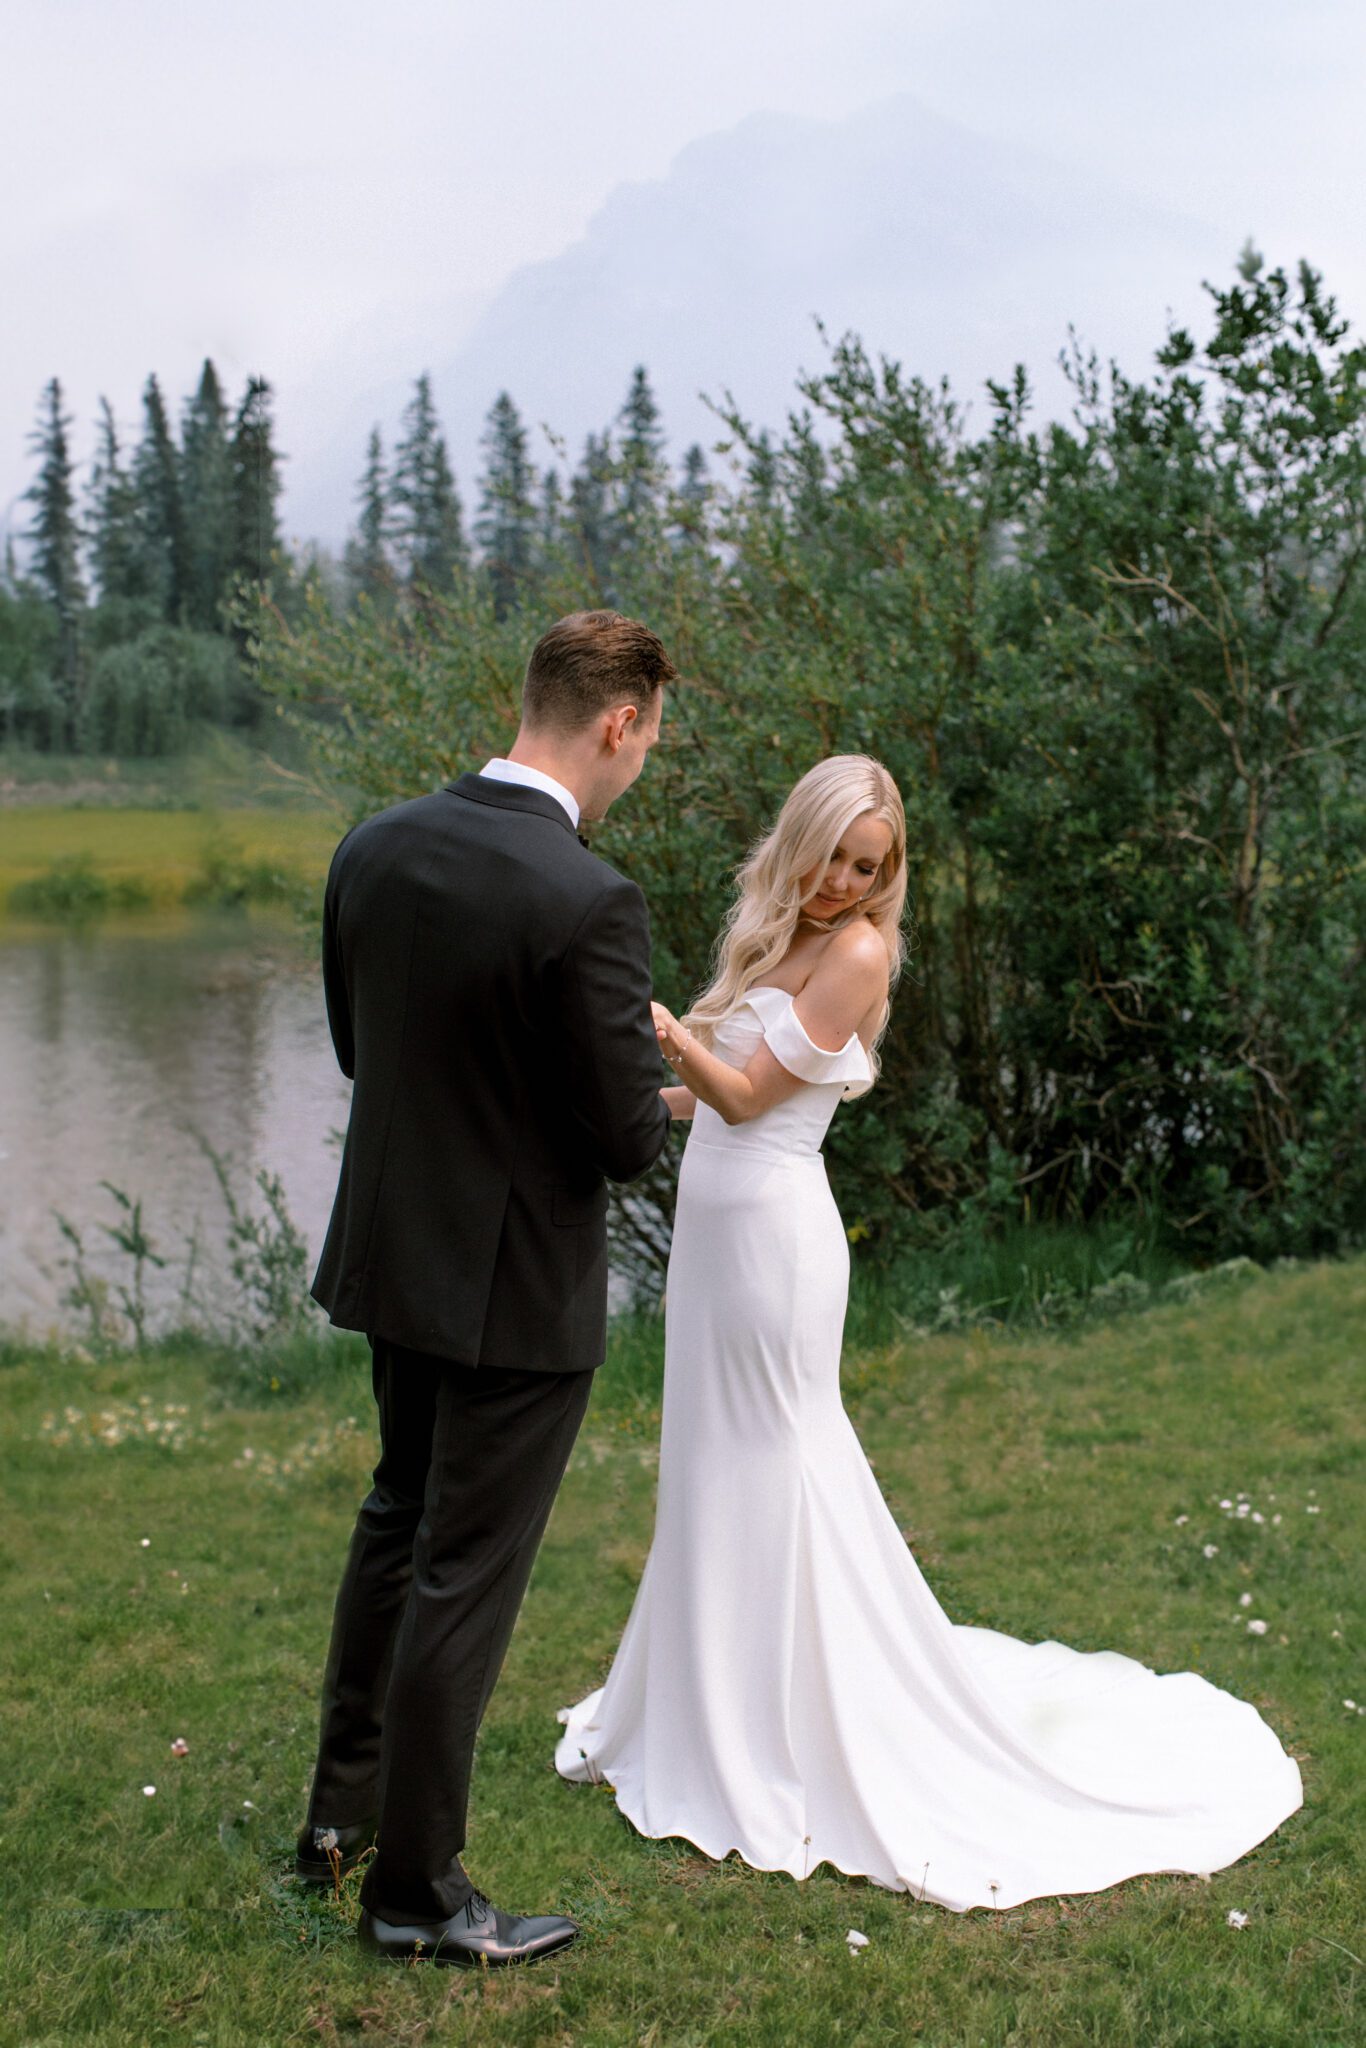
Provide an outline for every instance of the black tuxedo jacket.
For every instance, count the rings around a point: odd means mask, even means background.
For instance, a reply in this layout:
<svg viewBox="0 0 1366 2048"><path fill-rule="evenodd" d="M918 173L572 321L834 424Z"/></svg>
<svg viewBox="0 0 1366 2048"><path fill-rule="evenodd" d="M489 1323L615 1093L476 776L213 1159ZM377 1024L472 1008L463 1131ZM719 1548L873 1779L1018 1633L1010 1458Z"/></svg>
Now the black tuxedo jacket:
<svg viewBox="0 0 1366 2048"><path fill-rule="evenodd" d="M659 1094L662 1072L650 1011L650 939L642 892L585 848L556 799L527 787L469 774L434 794L390 808L352 828L335 851L326 888L323 959L327 1012L339 1064L355 1085L336 1201L312 1292L335 1323L462 1363L559 1372L597 1367L606 1344L606 1182L635 1180L662 1152L671 1120Z"/></svg>

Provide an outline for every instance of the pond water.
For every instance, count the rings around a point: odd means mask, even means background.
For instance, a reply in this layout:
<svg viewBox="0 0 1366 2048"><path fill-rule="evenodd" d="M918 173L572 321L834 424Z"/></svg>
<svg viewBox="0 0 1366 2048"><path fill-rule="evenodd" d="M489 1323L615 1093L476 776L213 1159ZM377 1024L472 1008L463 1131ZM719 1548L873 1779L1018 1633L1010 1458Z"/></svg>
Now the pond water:
<svg viewBox="0 0 1366 2048"><path fill-rule="evenodd" d="M262 1167L280 1176L288 1209L316 1260L330 1211L351 1092L332 1055L315 952L289 926L258 917L186 917L73 930L0 929L0 1325L75 1332L82 1322L61 1300L72 1279L54 1210L61 1211L84 1235L92 1269L110 1278L130 1278L130 1266L99 1227L119 1220L117 1204L100 1183L107 1180L143 1203L143 1225L168 1266L148 1273L148 1295L161 1321L169 1316L184 1284L187 1238L196 1233L201 1245L196 1286L210 1305L227 1287L227 1211L203 1141L222 1157L238 1200L258 1213L264 1206L252 1178Z"/></svg>

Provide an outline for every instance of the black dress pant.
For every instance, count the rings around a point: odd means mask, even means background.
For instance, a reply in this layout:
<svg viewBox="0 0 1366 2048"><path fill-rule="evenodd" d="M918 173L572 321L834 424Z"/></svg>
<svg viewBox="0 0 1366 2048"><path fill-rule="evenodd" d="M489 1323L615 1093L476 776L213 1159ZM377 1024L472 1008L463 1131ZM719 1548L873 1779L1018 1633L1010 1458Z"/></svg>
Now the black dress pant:
<svg viewBox="0 0 1366 2048"><path fill-rule="evenodd" d="M439 1919L458 1911L473 1889L461 1865L475 1735L506 1651L540 1541L591 1393L592 1371L555 1374L463 1365L371 1338L382 1449L371 1491L360 1508L336 1604L323 1688L321 1739L307 1824L349 1826L378 1815L377 1853L363 1879L361 1902L382 1917Z"/></svg>

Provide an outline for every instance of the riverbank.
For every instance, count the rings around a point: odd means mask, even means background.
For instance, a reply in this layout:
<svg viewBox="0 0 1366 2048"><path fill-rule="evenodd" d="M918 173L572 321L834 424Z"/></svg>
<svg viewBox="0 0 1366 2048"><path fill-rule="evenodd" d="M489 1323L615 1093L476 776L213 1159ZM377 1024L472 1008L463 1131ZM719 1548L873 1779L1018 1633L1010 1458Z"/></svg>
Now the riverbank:
<svg viewBox="0 0 1366 2048"><path fill-rule="evenodd" d="M270 728L268 746L261 737L201 726L185 753L159 757L125 757L54 754L12 744L0 745L0 813L34 807L155 810L236 809L326 809L326 800L310 773L308 754L299 737L283 725Z"/></svg>
<svg viewBox="0 0 1366 2048"><path fill-rule="evenodd" d="M0 1594L11 1675L4 2041L234 2044L352 2037L468 2043L897 2043L1166 2048L1197 2041L1263 2048L1361 2039L1362 1750L1366 1688L1356 1576L1366 1524L1359 1393L1366 1259L1256 1274L1071 1334L961 1330L861 1348L845 1362L846 1401L886 1494L936 1593L954 1619L1136 1656L1159 1670L1193 1669L1255 1704L1302 1763L1306 1807L1247 1859L1211 1879L1150 1876L1103 1894L960 1917L822 1870L803 1886L632 1835L606 1790L563 1786L549 1767L557 1707L598 1683L619 1635L648 1546L658 1450L659 1325L619 1323L481 1740L470 1845L478 1880L509 1905L572 1911L586 1930L566 1959L521 1976L381 1970L354 1948L355 1878L339 1901L301 1896L287 1869L311 1768L321 1664L344 1544L375 1453L364 1344L315 1343L282 1375L208 1346L173 1345L97 1363L73 1350L4 1351L0 1441L11 1570ZM856 1958L844 1943L851 1926L870 1938Z"/></svg>
<svg viewBox="0 0 1366 2048"><path fill-rule="evenodd" d="M65 922L108 911L164 911L200 901L283 901L320 887L343 824L319 812L234 809L229 811L27 806L0 816L0 916L16 922Z"/></svg>
<svg viewBox="0 0 1366 2048"><path fill-rule="evenodd" d="M299 901L318 889L346 820L283 749L279 755L226 733L209 733L185 756L149 761L43 756L14 749L0 750L0 922L67 923L102 915L159 913L195 902Z"/></svg>

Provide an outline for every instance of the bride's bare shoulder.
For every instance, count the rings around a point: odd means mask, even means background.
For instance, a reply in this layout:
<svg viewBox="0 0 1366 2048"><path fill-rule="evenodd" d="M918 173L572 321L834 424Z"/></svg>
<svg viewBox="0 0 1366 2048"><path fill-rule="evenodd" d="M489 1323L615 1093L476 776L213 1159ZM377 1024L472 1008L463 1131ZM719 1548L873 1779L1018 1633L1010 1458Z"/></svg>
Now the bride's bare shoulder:
<svg viewBox="0 0 1366 2048"><path fill-rule="evenodd" d="M890 976L890 965L886 945L877 930L864 915L834 933L818 961L816 971L843 978L850 977L873 983L880 979L884 989Z"/></svg>
<svg viewBox="0 0 1366 2048"><path fill-rule="evenodd" d="M861 917L831 935L802 993L802 1021L820 1037L822 1033L841 1044L851 1030L859 1029L866 1035L885 1007L891 970L884 941L866 918Z"/></svg>

